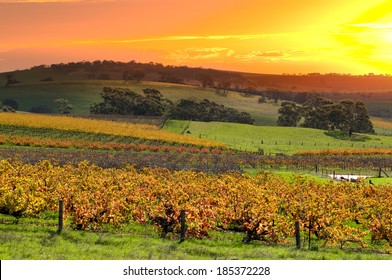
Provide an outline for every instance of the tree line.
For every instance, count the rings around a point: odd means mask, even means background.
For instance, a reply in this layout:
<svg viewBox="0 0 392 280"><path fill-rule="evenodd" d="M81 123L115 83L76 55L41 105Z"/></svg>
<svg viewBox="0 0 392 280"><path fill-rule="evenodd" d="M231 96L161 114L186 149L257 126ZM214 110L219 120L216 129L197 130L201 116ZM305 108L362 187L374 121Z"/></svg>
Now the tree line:
<svg viewBox="0 0 392 280"><path fill-rule="evenodd" d="M40 65L32 67L31 70L35 70L50 69L60 73L64 73L83 72L87 73L87 78L94 79L108 80L112 79L135 80L145 79L146 80L175 83L183 84L188 81L195 80L199 81L203 87L213 87L215 81L217 83L229 80L241 84L246 84L246 79L239 73L196 67L165 65L153 62L145 63L141 63L134 60L127 62L122 62L110 60L98 60L94 61L84 61L46 65Z"/></svg>
<svg viewBox="0 0 392 280"><path fill-rule="evenodd" d="M281 103L281 107L278 111L279 115L277 123L280 126L288 126L295 127L302 121L301 126L306 127L327 130L333 130L338 129L349 133L350 134L354 132L365 133L375 133L374 129L369 117L368 111L363 101L355 101L348 99L342 100L336 103L329 99L317 96L309 99L302 105L287 101Z"/></svg>
<svg viewBox="0 0 392 280"><path fill-rule="evenodd" d="M90 105L90 114L97 114L131 115L146 116L165 116L172 119L200 121L215 121L254 124L255 121L249 113L239 111L233 108L226 107L206 99L199 101L188 99L181 99L176 102L166 99L158 90L149 88L143 89L143 94L136 93L126 88L118 88L104 87L101 93L102 102Z"/></svg>

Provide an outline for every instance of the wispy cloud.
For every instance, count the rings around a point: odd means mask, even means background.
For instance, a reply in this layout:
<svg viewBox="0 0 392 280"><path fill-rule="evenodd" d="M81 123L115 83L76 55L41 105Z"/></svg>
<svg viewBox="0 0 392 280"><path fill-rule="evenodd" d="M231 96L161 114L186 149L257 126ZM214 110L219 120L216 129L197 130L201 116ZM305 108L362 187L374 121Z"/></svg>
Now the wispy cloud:
<svg viewBox="0 0 392 280"><path fill-rule="evenodd" d="M349 24L346 26L352 27L356 27L372 29L392 29L392 23L390 22L388 23L361 23Z"/></svg>
<svg viewBox="0 0 392 280"><path fill-rule="evenodd" d="M275 62L285 60L301 60L305 57L309 56L311 52L310 50L308 55L306 51L294 50L273 50L271 51L253 51L243 54L237 54L235 57L240 60L246 62L250 62L258 60L262 60L266 62Z"/></svg>
<svg viewBox="0 0 392 280"><path fill-rule="evenodd" d="M175 61L178 63L184 63L188 62L191 63L195 61L213 61L218 62L227 61L245 63L273 63L293 61L314 61L322 57L327 58L330 54L330 50L323 50L319 49L315 50L310 49L306 50L282 50L260 51L255 50L243 53L230 48L224 48L216 47L214 48L188 48L169 52L162 57L170 61Z"/></svg>
<svg viewBox="0 0 392 280"><path fill-rule="evenodd" d="M232 50L227 48L214 47L216 48L188 48L174 51L169 53L165 55L165 59L174 60L181 63L182 62L193 60L204 60L219 59L232 56L236 53Z"/></svg>
<svg viewBox="0 0 392 280"><path fill-rule="evenodd" d="M132 43L145 42L168 41L177 41L200 40L212 40L210 41L217 40L248 40L268 38L279 37L285 37L291 35L287 33L273 33L271 34L254 34L232 35L208 35L204 36L194 35L165 36L157 37L142 38L126 39L110 40L112 39L102 40L87 40L69 41L66 43L73 44L121 44Z"/></svg>
<svg viewBox="0 0 392 280"><path fill-rule="evenodd" d="M256 56L263 57L272 57L270 58L277 57L284 57L288 56L288 54L281 51L270 51L266 52L260 52L256 54Z"/></svg>

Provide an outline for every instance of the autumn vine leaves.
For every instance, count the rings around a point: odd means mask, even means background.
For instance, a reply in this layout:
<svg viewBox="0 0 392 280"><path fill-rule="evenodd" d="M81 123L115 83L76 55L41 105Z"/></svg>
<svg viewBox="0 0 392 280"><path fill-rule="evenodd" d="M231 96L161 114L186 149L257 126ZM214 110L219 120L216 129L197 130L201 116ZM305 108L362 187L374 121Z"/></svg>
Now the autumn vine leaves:
<svg viewBox="0 0 392 280"><path fill-rule="evenodd" d="M45 211L55 211L59 199L64 201L65 212L73 228L100 230L106 223L120 227L127 223L152 223L164 236L180 232L179 212L185 209L187 220L187 236L208 237L212 230L232 230L244 233L244 241L261 240L268 242L285 242L294 235L294 222L299 221L303 231L331 245L341 245L348 241L356 241L362 247L368 246L371 240L384 240L387 245L392 246L392 224L391 186L371 186L364 182L350 183L316 183L297 176L289 181L270 173L260 173L255 176L233 173L214 175L190 171L170 171L166 169L145 168L138 171L130 166L120 169L102 168L83 161L76 166L71 165L55 166L47 160L33 165L4 160L0 162L0 212L18 217L23 216L38 216Z"/></svg>

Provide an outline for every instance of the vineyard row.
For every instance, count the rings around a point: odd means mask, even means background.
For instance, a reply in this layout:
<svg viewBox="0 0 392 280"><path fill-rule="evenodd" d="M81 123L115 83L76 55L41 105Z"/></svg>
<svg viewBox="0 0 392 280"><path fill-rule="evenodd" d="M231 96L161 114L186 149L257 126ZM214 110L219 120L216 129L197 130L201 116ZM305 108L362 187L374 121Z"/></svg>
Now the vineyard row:
<svg viewBox="0 0 392 280"><path fill-rule="evenodd" d="M268 242L285 242L294 235L294 225L297 221L302 229L307 229L309 233L331 245L341 244L347 240L355 240L362 248L372 244L368 240L384 242L390 251L392 243L392 186L385 185L375 187L364 182L350 183L316 183L299 176L289 181L269 173L261 173L256 176L249 176L237 173L210 175L201 172L185 171L173 171L157 168L145 168L138 171L130 166L119 169L109 168L105 169L82 161L78 166L71 165L55 166L49 161L43 161L33 165L14 161L1 160L0 165L0 213L16 216L36 217L45 211L56 211L58 200L64 201L64 209L74 228L87 230L92 229L96 230L107 224L119 227L124 224L133 222L154 224L163 236L180 232L180 211L185 209L187 218L187 235L199 238L208 237L211 230L232 230L244 233L244 241L261 240Z"/></svg>

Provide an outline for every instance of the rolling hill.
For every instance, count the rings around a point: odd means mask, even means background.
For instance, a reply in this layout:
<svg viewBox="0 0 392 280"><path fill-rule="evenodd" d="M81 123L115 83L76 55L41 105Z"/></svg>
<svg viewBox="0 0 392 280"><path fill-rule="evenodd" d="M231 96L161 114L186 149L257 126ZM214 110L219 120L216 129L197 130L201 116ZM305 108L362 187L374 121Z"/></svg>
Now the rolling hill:
<svg viewBox="0 0 392 280"><path fill-rule="evenodd" d="M203 88L195 86L156 82L138 82L131 81L126 83L120 80L101 81L97 80L75 80L71 81L36 82L27 84L24 83L7 87L0 87L0 99L13 99L18 102L20 111L29 111L32 106L42 105L46 105L52 108L53 112L56 112L57 105L53 101L58 98L64 98L69 100L73 106L72 114L89 114L89 106L95 102L101 102L100 93L103 87L123 87L128 88L136 92L141 93L142 89L149 88L157 89L162 93L164 97L174 101L185 98L193 98L201 100L206 98L219 104L239 110L249 112L255 119L258 125L276 125L278 105L272 102L260 104L257 96L248 96L237 92L229 91L226 96L216 94L216 90L209 88Z"/></svg>
<svg viewBox="0 0 392 280"><path fill-rule="evenodd" d="M175 121L170 120L165 123L163 129L181 134L188 132L194 136L224 143L234 149L250 151L262 151L267 154L279 154L277 153L291 154L301 151L307 151L329 149L358 148L358 149L369 148L392 148L392 137L386 136L357 134L350 139L342 137L337 133L327 132L322 130L299 127L284 127L262 126L256 126L241 124L213 122Z"/></svg>
<svg viewBox="0 0 392 280"><path fill-rule="evenodd" d="M66 64L43 65L24 70L20 70L9 73L0 73L0 80L6 84L7 76L11 75L14 80L21 82L5 86L0 86L0 100L12 99L18 102L20 111L28 111L34 106L45 105L51 108L53 112L57 113L57 106L53 100L60 98L67 98L73 106L72 114L81 115L87 115L92 104L100 101L100 93L103 87L125 87L139 93L146 88L154 88L159 90L164 97L174 101L184 98L197 99L201 100L205 98L225 106L250 113L255 120L255 125L272 126L276 125L279 103L277 99L266 99L267 103L258 103L259 95L274 91L289 96L294 93L304 91L310 94L318 93L334 99L350 98L363 100L367 105L371 114L378 117L376 125L377 134L392 135L389 127L392 120L389 116L392 112L390 108L392 103L392 77L385 75L367 75L357 76L334 74L323 74L315 73L303 75L274 75L233 72L199 68L167 66L156 63L139 63L132 61L126 63L111 61L97 61L91 62L84 61ZM217 88L220 81L230 81L230 87L226 94L217 94L216 88L201 86L201 76L209 76ZM124 70L130 72L141 69L144 73L143 81L137 82L133 80L123 81Z"/></svg>

